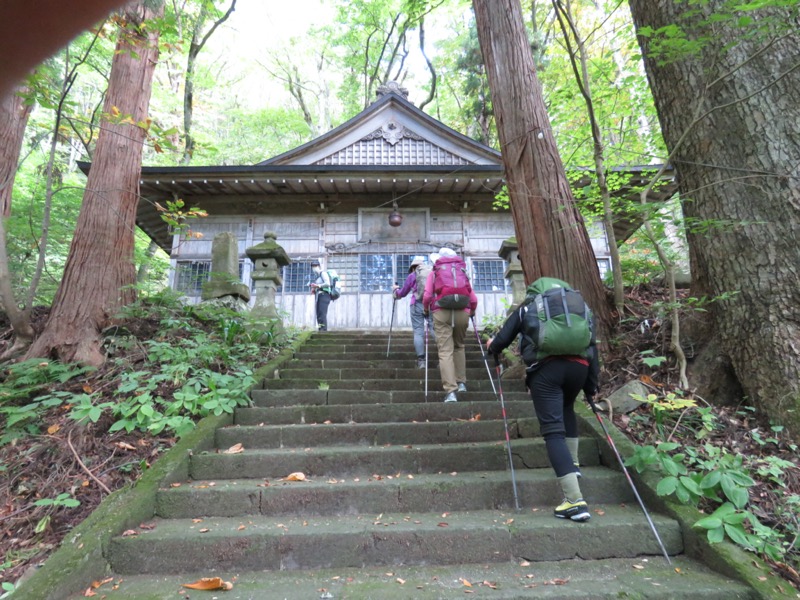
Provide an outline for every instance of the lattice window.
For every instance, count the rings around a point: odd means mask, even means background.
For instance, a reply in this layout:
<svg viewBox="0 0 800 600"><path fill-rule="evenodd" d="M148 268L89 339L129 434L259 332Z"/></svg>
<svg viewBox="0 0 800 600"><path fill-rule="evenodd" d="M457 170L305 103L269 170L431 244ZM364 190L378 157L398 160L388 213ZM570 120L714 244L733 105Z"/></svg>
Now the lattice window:
<svg viewBox="0 0 800 600"><path fill-rule="evenodd" d="M393 256L389 254L360 254L360 282L359 291L364 292L390 292L393 281Z"/></svg>
<svg viewBox="0 0 800 600"><path fill-rule="evenodd" d="M340 279L338 285L342 293L353 292L358 292L359 272L359 264L358 255L343 254L341 255L329 255L327 261L327 268L336 271Z"/></svg>
<svg viewBox="0 0 800 600"><path fill-rule="evenodd" d="M278 288L277 292L298 293L310 293L309 284L317 278L317 275L313 273L310 260L307 261L294 261L290 264L284 267L282 275L283 279L283 285Z"/></svg>
<svg viewBox="0 0 800 600"><path fill-rule="evenodd" d="M178 261L176 267L175 290L188 296L198 296L201 294L202 284L210 279L211 261Z"/></svg>
<svg viewBox="0 0 800 600"><path fill-rule="evenodd" d="M472 266L473 275L472 280L472 286L475 292L505 292L506 288L507 282L504 276L506 265L505 261L498 259L472 259Z"/></svg>
<svg viewBox="0 0 800 600"><path fill-rule="evenodd" d="M399 254L395 256L396 262L395 281L398 285L403 286L405 280L408 276L409 271L409 267L415 255L405 255Z"/></svg>
<svg viewBox="0 0 800 600"><path fill-rule="evenodd" d="M201 296L202 284L210 279L211 267L211 261L178 261L176 267L175 290L187 296ZM244 270L244 261L240 260L238 264L238 276L241 282Z"/></svg>

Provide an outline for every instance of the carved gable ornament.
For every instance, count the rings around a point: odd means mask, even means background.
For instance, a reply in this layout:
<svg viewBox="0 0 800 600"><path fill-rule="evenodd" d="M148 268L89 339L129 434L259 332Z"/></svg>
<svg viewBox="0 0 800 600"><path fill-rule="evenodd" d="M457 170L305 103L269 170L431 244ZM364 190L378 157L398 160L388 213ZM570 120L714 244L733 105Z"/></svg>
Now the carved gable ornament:
<svg viewBox="0 0 800 600"><path fill-rule="evenodd" d="M404 138L417 141L424 141L423 137L407 129L402 125L392 120L386 123L380 128L362 138L362 141L366 141L378 139L383 139L391 145L395 145Z"/></svg>

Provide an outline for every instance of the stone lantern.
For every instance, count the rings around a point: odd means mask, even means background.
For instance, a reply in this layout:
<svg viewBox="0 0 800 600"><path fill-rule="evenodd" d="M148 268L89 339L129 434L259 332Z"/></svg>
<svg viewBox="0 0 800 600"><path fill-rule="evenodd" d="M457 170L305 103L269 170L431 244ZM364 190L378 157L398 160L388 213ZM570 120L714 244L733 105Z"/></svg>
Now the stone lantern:
<svg viewBox="0 0 800 600"><path fill-rule="evenodd" d="M508 263L504 276L507 279L511 281L512 301L514 307L525 300L526 288L523 270L519 257L518 244L515 238L510 238L502 242L498 255Z"/></svg>
<svg viewBox="0 0 800 600"><path fill-rule="evenodd" d="M252 316L276 319L282 331L282 326L275 303L276 290L282 283L281 271L282 267L289 265L291 261L284 249L276 241L276 234L272 232L265 232L264 241L245 250L253 265L251 276L254 283L256 300L251 312Z"/></svg>

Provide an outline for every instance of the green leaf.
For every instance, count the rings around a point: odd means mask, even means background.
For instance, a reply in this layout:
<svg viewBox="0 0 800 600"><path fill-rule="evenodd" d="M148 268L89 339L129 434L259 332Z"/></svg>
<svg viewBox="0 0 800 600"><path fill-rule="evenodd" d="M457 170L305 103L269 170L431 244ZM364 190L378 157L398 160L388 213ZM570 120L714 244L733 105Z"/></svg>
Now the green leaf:
<svg viewBox="0 0 800 600"><path fill-rule="evenodd" d="M737 484L726 474L721 479L721 486L725 495L733 504L736 508L741 509L745 507L749 500L749 496L747 490L741 487Z"/></svg>
<svg viewBox="0 0 800 600"><path fill-rule="evenodd" d="M718 543L724 540L725 533L723 528L721 527L715 529L710 529L707 534L707 538L710 543Z"/></svg>
<svg viewBox="0 0 800 600"><path fill-rule="evenodd" d="M712 515L710 515L701 519L694 524L693 527L705 529L710 530L720 528L723 524L721 519Z"/></svg>
<svg viewBox="0 0 800 600"><path fill-rule="evenodd" d="M725 524L724 527L725 533L737 544L747 549L752 550L754 549L749 539L747 534L741 525L737 525Z"/></svg>
<svg viewBox="0 0 800 600"><path fill-rule="evenodd" d="M699 485L703 489L707 489L715 487L719 482L721 478L722 474L720 471L716 470L708 473L704 476Z"/></svg>
<svg viewBox="0 0 800 600"><path fill-rule="evenodd" d="M702 496L703 495L702 491L697 483L691 478L683 475L680 479L680 483L690 492L698 496Z"/></svg>
<svg viewBox="0 0 800 600"><path fill-rule="evenodd" d="M659 482L657 486L656 491L659 496L667 496L675 492L678 485L678 480L675 476L671 476L663 479Z"/></svg>

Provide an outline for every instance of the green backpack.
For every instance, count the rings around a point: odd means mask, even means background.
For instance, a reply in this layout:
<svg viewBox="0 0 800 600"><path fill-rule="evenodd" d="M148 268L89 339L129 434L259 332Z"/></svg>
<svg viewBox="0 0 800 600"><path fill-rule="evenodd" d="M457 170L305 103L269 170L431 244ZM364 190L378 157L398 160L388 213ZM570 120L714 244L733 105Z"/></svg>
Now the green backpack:
<svg viewBox="0 0 800 600"><path fill-rule="evenodd" d="M334 301L339 299L341 295L341 291L337 284L340 280L338 273L332 269L328 269L327 272L331 283L329 292L332 300Z"/></svg>
<svg viewBox="0 0 800 600"><path fill-rule="evenodd" d="M549 356L588 356L587 349L593 341L593 331L592 314L579 291L571 289L566 282L553 278L540 278L528 287L526 300L521 307L522 337L526 344L521 344L523 358L528 366Z"/></svg>

